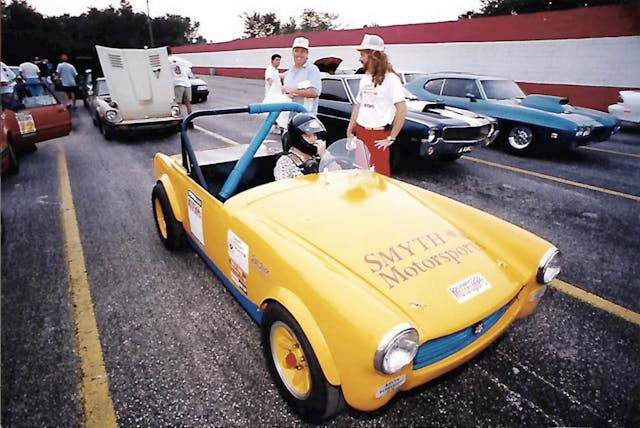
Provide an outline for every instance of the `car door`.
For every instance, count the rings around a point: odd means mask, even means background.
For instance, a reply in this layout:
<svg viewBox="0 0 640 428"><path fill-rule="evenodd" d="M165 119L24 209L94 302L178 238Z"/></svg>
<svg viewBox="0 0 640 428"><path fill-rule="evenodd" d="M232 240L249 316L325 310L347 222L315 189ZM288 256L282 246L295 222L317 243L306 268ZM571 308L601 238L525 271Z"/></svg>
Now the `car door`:
<svg viewBox="0 0 640 428"><path fill-rule="evenodd" d="M71 129L71 120L69 111L57 98L46 84L38 84L39 91L34 91L34 85L18 84L15 88L11 104L9 108L14 112L15 122L12 127L12 136L15 142L35 143L68 135Z"/></svg>
<svg viewBox="0 0 640 428"><path fill-rule="evenodd" d="M322 89L319 102L318 113L318 117L325 126L327 130L327 141L329 144L346 136L346 131L353 107L353 105L342 79L328 78L322 78Z"/></svg>

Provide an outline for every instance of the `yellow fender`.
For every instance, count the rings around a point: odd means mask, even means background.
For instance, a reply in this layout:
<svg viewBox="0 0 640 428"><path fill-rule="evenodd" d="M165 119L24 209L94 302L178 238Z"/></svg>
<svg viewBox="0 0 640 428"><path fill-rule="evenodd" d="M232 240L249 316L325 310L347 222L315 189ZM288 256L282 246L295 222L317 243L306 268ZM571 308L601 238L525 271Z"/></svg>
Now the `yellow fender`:
<svg viewBox="0 0 640 428"><path fill-rule="evenodd" d="M329 347L316 322L307 308L298 297L289 290L285 288L280 287L276 289L272 295L264 299L260 306L262 311L268 306L270 301L275 301L285 308L291 314L301 327L310 343L327 380L331 385L338 386L341 384L340 375L334 359L329 349ZM287 302L286 306L283 302Z"/></svg>
<svg viewBox="0 0 640 428"><path fill-rule="evenodd" d="M178 202L178 197L174 188L167 174L165 173L158 178L158 182L162 183L170 203L171 208L176 219L178 221L182 223L184 220L184 214L181 206Z"/></svg>

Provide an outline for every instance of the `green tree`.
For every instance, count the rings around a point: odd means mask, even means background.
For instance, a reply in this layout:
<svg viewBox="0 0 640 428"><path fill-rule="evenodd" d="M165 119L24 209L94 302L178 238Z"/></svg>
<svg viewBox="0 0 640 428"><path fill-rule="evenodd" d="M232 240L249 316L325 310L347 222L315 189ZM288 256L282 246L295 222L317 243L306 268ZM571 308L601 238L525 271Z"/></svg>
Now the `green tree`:
<svg viewBox="0 0 640 428"><path fill-rule="evenodd" d="M290 34L298 32L312 32L319 31L334 30L338 28L334 23L339 15L323 12L319 12L309 9L305 9L300 17L300 24L298 26L294 17L290 17L288 22L283 25L274 13L261 14L256 12L250 14L245 12L240 16L244 21L244 33L245 38L266 37L281 34Z"/></svg>
<svg viewBox="0 0 640 428"><path fill-rule="evenodd" d="M44 17L28 4L28 0L0 0L2 15L1 35L2 41L2 59L7 64L18 64L26 60L32 60L36 57L50 58L51 62L56 62L62 52L67 53L72 61L79 65L80 69L89 68L97 69L95 45L101 45L122 48L141 48L151 45L148 16L143 13L134 13L128 0L121 0L118 8L111 6L102 10L92 7L80 16L63 15L54 17ZM167 15L160 18L154 18L151 22L155 46L180 45L206 41L199 35L199 22L192 23L190 19L176 15Z"/></svg>
<svg viewBox="0 0 640 428"><path fill-rule="evenodd" d="M479 11L469 11L459 16L459 18L468 18L486 16L512 15L545 11L570 9L574 8L627 3L638 2L638 0L481 0L482 5Z"/></svg>
<svg viewBox="0 0 640 428"><path fill-rule="evenodd" d="M266 37L279 34L280 32L280 22L274 13L261 14L254 12L250 15L245 12L240 17L244 19L244 32L245 38L253 38Z"/></svg>
<svg viewBox="0 0 640 428"><path fill-rule="evenodd" d="M338 19L338 15L324 12L319 12L309 9L305 9L301 15L301 21L300 28L301 32L306 32L323 31L337 29L333 22Z"/></svg>

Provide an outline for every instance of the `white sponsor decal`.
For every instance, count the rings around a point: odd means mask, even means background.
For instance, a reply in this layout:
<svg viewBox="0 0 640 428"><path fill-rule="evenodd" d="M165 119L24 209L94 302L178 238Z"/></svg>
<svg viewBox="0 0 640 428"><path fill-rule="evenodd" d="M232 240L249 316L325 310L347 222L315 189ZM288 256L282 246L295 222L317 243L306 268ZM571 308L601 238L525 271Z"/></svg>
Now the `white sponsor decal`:
<svg viewBox="0 0 640 428"><path fill-rule="evenodd" d="M405 383L406 379L405 375L400 376L400 377L393 379L380 387L376 392L375 397L378 398L391 392L395 390Z"/></svg>
<svg viewBox="0 0 640 428"><path fill-rule="evenodd" d="M192 191L188 191L188 211L189 221L191 232L201 245L204 246L204 242L202 220L202 200L196 195Z"/></svg>
<svg viewBox="0 0 640 428"><path fill-rule="evenodd" d="M491 288L491 286L487 280L480 274L476 274L448 288L449 291L459 303L463 303Z"/></svg>
<svg viewBox="0 0 640 428"><path fill-rule="evenodd" d="M248 254L249 252L248 245L235 234L230 229L227 234L229 262L230 263L231 279L244 293L247 293L247 278L249 262Z"/></svg>

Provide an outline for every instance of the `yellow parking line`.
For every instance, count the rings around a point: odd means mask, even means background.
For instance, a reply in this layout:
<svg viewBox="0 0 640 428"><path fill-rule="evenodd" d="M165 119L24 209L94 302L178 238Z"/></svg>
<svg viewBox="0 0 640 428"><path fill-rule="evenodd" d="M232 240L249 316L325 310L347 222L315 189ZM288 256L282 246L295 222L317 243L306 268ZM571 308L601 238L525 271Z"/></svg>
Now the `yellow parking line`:
<svg viewBox="0 0 640 428"><path fill-rule="evenodd" d="M83 407L84 417L83 426L87 428L117 427L116 417L109 391L108 380L103 357L90 291L83 252L77 222L63 146L59 144L57 157L59 192L64 239L65 254L68 266L70 299L70 309L76 332L74 343L75 353L80 357L80 367L82 378L78 387Z"/></svg>
<svg viewBox="0 0 640 428"><path fill-rule="evenodd" d="M577 187L592 190L599 192L621 197L637 201L640 201L640 196L636 196L608 189L590 185L543 174L514 167L488 161L474 157L464 156L462 159L484 164L495 167L528 175Z"/></svg>
<svg viewBox="0 0 640 428"><path fill-rule="evenodd" d="M630 157L640 158L640 154L634 154L621 152L605 149L595 147L587 146L580 146L580 149L586 150L597 151L612 154Z"/></svg>
<svg viewBox="0 0 640 428"><path fill-rule="evenodd" d="M602 298L562 281L558 279L554 279L551 284L551 286L561 291L587 303L597 308L624 319L636 325L640 326L640 314L615 304Z"/></svg>

